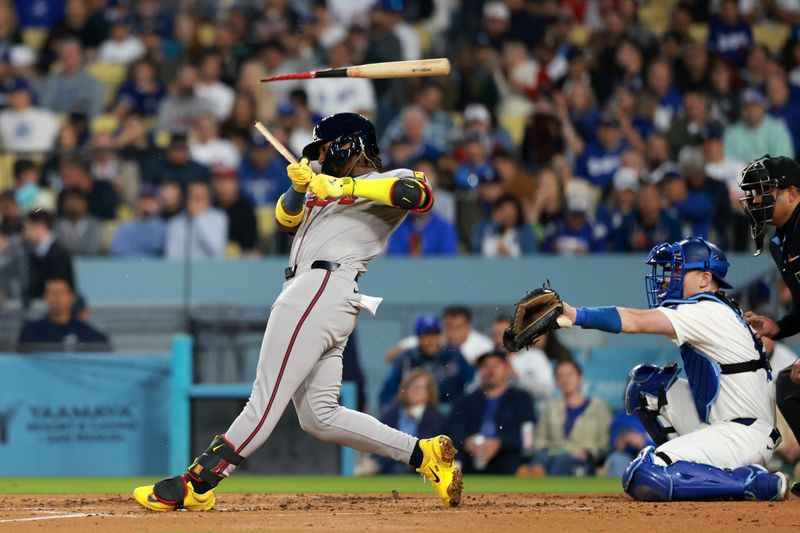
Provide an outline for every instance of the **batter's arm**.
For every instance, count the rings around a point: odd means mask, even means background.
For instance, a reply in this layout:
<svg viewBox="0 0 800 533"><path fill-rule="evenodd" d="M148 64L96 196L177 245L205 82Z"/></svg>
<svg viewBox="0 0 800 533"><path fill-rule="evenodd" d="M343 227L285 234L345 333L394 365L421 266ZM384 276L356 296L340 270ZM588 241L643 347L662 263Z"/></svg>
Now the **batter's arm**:
<svg viewBox="0 0 800 533"><path fill-rule="evenodd" d="M345 196L352 196L368 199L389 206L421 213L430 210L434 201L433 193L423 174L419 172L414 172L414 177L389 177L373 179L369 179L346 177L338 178L322 174L315 175L310 182L310 189L317 196L324 199Z"/></svg>
<svg viewBox="0 0 800 533"><path fill-rule="evenodd" d="M654 309L647 310L630 308L616 307L575 308L564 302L562 315L568 318L576 325L586 329L594 329L614 333L655 334L672 338L676 337L675 329L670 321L661 311Z"/></svg>
<svg viewBox="0 0 800 533"><path fill-rule="evenodd" d="M294 187L290 187L279 199L275 208L275 214L278 226L281 231L289 232L293 232L302 220L305 212L305 207L304 203L305 197L305 193L298 192Z"/></svg>

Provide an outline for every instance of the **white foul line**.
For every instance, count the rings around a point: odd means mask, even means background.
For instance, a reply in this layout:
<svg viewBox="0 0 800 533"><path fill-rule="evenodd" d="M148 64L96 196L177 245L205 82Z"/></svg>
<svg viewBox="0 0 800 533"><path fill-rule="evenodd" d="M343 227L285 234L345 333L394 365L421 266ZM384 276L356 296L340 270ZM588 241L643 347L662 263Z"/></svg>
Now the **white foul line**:
<svg viewBox="0 0 800 533"><path fill-rule="evenodd" d="M114 515L107 514L87 513L75 513L73 514L69 514L53 516L35 517L22 518L12 519L6 519L0 520L0 523L25 522L29 521L50 520L58 519L75 518L85 517L104 516L116 516Z"/></svg>

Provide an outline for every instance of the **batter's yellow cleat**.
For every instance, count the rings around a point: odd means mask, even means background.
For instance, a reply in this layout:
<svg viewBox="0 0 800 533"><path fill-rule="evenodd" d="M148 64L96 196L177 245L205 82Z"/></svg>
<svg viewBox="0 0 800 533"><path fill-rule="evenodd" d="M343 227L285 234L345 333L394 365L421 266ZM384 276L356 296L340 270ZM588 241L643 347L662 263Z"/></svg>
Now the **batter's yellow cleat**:
<svg viewBox="0 0 800 533"><path fill-rule="evenodd" d="M159 492L160 496L156 496L156 490L155 485L137 487L133 492L135 500L145 508L154 511L172 511L183 509L190 511L209 511L215 504L216 500L213 490L200 494L194 491L191 481L185 482L181 476L160 481Z"/></svg>
<svg viewBox="0 0 800 533"><path fill-rule="evenodd" d="M451 438L445 435L441 435L433 438L419 440L419 446L423 453L423 461L421 467L415 470L426 477L434 486L445 507L455 507L460 504L463 485L463 477L461 472L455 465L453 461L457 451Z"/></svg>

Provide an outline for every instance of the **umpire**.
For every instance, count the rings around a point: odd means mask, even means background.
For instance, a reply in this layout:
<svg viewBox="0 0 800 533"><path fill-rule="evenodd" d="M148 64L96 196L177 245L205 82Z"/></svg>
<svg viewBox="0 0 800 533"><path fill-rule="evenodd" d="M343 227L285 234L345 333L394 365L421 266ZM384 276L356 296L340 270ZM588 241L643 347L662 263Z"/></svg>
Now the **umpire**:
<svg viewBox="0 0 800 533"><path fill-rule="evenodd" d="M793 159L766 155L747 166L740 175L739 186L745 192L740 202L749 219L752 236L756 244L756 255L761 254L767 226L776 226L776 231L769 243L770 253L792 295L793 303L788 313L776 322L769 318L751 312L745 313L745 319L756 331L758 337L767 337L777 340L792 336L800 332L800 254L800 166ZM777 405L796 437L800 442L800 360L779 372L776 383L776 395ZM800 496L800 483L795 483L792 488L793 493Z"/></svg>

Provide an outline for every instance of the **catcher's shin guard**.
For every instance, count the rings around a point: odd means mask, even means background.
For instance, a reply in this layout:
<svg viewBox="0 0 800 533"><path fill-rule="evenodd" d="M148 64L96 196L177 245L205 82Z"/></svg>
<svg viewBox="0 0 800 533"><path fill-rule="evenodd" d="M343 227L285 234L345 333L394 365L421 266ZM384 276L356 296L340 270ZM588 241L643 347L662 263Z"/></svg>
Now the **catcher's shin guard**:
<svg viewBox="0 0 800 533"><path fill-rule="evenodd" d="M237 467L243 462L245 458L237 454L234 446L221 435L217 435L210 445L191 465L187 470L187 476L197 482L205 482L212 488L216 487L222 479L224 470L230 463Z"/></svg>

